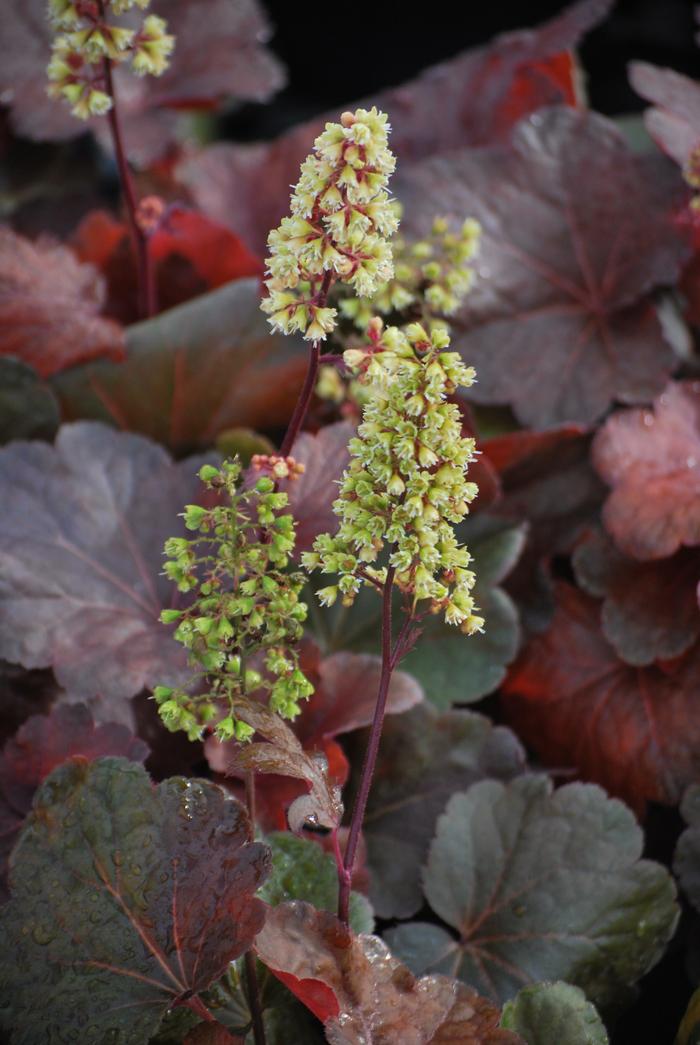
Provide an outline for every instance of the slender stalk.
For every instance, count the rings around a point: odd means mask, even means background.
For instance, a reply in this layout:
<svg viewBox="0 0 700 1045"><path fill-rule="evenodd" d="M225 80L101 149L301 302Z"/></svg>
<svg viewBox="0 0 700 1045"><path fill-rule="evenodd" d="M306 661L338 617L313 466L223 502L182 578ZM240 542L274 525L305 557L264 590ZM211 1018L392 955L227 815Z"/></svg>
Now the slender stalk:
<svg viewBox="0 0 700 1045"><path fill-rule="evenodd" d="M266 1037L265 1033L255 959L253 952L248 950L244 957L247 993L252 1020L255 1045L266 1045Z"/></svg>
<svg viewBox="0 0 700 1045"><path fill-rule="evenodd" d="M288 456L303 425L317 381L320 359L320 344L317 340L311 343L305 380L281 446L280 452L281 456ZM333 278L332 270L327 270L324 276L322 284L316 297L316 304L320 307L325 307Z"/></svg>
<svg viewBox="0 0 700 1045"><path fill-rule="evenodd" d="M137 261L139 293L139 311L142 317L147 318L155 314L157 310L157 294L154 268L149 249L148 237L141 227L138 220L138 205L132 177L126 157L123 141L123 136L112 69L112 61L108 58L103 58L103 69L106 91L112 101L112 105L107 115L126 209L128 222ZM104 0L98 0L100 18L105 18Z"/></svg>
<svg viewBox="0 0 700 1045"><path fill-rule="evenodd" d="M389 567L384 585L382 613L382 664L377 698L370 733L362 767L358 792L354 804L342 868L339 872L338 918L347 926L349 919L349 904L353 872L360 834L377 759L391 675L400 655L400 647L408 627L406 621L393 650L391 640L393 583L395 568Z"/></svg>

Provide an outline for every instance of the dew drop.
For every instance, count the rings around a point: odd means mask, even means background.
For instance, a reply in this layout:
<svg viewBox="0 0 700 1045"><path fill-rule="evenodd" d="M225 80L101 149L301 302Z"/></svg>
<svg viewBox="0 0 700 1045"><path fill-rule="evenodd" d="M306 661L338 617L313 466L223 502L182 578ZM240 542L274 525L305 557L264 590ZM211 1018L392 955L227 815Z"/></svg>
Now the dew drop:
<svg viewBox="0 0 700 1045"><path fill-rule="evenodd" d="M32 932L32 937L35 943L44 946L52 942L54 938L54 933L48 926L37 925Z"/></svg>

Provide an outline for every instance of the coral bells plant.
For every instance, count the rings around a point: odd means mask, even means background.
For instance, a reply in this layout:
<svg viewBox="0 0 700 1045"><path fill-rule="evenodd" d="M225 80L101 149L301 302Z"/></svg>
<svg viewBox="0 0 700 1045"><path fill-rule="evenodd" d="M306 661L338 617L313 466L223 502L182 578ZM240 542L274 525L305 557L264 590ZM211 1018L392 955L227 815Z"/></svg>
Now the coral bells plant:
<svg viewBox="0 0 700 1045"><path fill-rule="evenodd" d="M219 468L205 464L198 473L207 488L219 494L224 502L211 508L188 504L184 513L185 526L198 535L193 539L171 538L165 544L165 572L181 593L196 593L187 609L166 609L162 614L163 623L177 623L174 637L186 647L194 674L189 687L177 689L158 685L154 692L162 720L170 730L184 730L191 739L198 739L205 728L212 727L219 740L248 740L254 731L236 716L236 706L254 691L258 697L267 692L270 708L285 719L293 719L300 711L299 703L313 693L313 687L300 669L296 645L302 636L308 607L299 598L304 581L302 573L287 570L295 541L293 516L282 511L287 505L287 494L275 490L275 481L268 473L259 476L252 487L240 487L241 465L235 460L226 460ZM288 476L296 468L293 462L278 458L267 464L274 477Z"/></svg>

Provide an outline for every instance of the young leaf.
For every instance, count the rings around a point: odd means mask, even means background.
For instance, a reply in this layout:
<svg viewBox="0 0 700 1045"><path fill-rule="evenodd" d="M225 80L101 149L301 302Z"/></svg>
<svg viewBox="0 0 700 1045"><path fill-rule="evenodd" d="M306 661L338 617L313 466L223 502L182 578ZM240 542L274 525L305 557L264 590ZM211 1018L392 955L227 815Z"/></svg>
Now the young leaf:
<svg viewBox="0 0 700 1045"><path fill-rule="evenodd" d="M271 334L259 307L261 289L257 280L244 278L128 329L127 336L128 357L124 364L106 363L75 368L55 381L54 387L66 419L87 418L108 421L149 436L180 453L211 445L218 434L232 427L271 427L284 425L290 417L303 377L306 358L300 340Z"/></svg>
<svg viewBox="0 0 700 1045"><path fill-rule="evenodd" d="M520 1037L498 1027L498 1009L474 992L445 977L437 976L416 980L403 965L390 955L382 941L372 936L354 936L334 916L299 902L280 905L268 913L265 927L256 940L255 948L260 958L324 1023L327 1040L332 1045L360 1045L367 1042L410 1042L414 1045L445 1045L449 1042L462 1042L469 1045L519 1045Z"/></svg>
<svg viewBox="0 0 700 1045"><path fill-rule="evenodd" d="M596 781L643 813L646 800L672 804L678 803L685 787L700 774L700 721L697 712L697 696L700 686L700 645L696 644L682 659L672 664L636 669L620 661L600 630L600 604L568 585L560 582L555 589L556 611L549 631L532 639L512 669L503 689L506 718L526 744L530 744L546 765L573 768L586 779Z"/></svg>
<svg viewBox="0 0 700 1045"><path fill-rule="evenodd" d="M336 912L337 906L338 879L335 861L315 843L286 832L276 832L266 836L266 841L272 852L272 866L270 875L257 895L272 907L291 900L302 900L321 910ZM371 906L365 897L353 891L350 901L350 925L354 932L372 932L374 928L374 918Z"/></svg>
<svg viewBox="0 0 700 1045"><path fill-rule="evenodd" d="M303 433L296 439L290 455L305 468L302 475L292 480L282 480L278 488L288 493L290 509L297 523L295 553L297 557L304 551L310 550L316 537L323 532L335 533L339 520L332 510L332 503L337 497L337 484L350 460L348 442L355 433L354 427L348 422L339 422L320 429L315 435Z"/></svg>
<svg viewBox="0 0 700 1045"><path fill-rule="evenodd" d="M527 1045L608 1045L608 1035L598 1013L579 988L564 982L538 984L521 989L514 999L504 1006L501 1025L519 1033Z"/></svg>
<svg viewBox="0 0 700 1045"><path fill-rule="evenodd" d="M599 473L612 489L603 509L603 522L622 552L630 556L644 560L664 558L673 554L682 546L700 545L700 384L696 382L670 383L654 404L653 409L636 409L615 413L599 431L593 445L593 461Z"/></svg>
<svg viewBox="0 0 700 1045"><path fill-rule="evenodd" d="M688 251L669 219L670 199L662 209L657 186L643 162L629 151L617 127L602 117L589 112L558 108L544 110L517 126L510 146L460 152L428 160L397 176L397 195L404 201L408 233L422 232L437 212L477 218L483 228L480 261L490 278L475 281L458 344L466 361L475 366L480 379L468 395L474 402L510 404L521 423L541 428L573 421L589 424L598 420L615 400L631 404L646 401L662 388L674 363L673 352L664 339L651 294L657 287L674 283Z"/></svg>
<svg viewBox="0 0 700 1045"><path fill-rule="evenodd" d="M426 938L421 922L402 926L386 937L397 953L416 968L450 972L497 1001L506 1002L525 984L547 979L565 979L583 988L592 1001L605 1007L626 994L635 982L659 960L675 929L678 916L673 880L662 866L640 859L644 837L629 809L593 785L569 784L555 792L545 776L525 776L506 784L486 780L451 798L437 828L424 873L424 891L431 908L460 935ZM420 955L420 943L429 945Z"/></svg>
<svg viewBox="0 0 700 1045"><path fill-rule="evenodd" d="M269 870L269 854L265 846L249 842L249 825L242 807L209 782L172 778L154 788L142 766L110 757L93 763L74 758L55 770L42 786L13 857L11 873L12 898L0 915L7 945L0 960L0 990L12 1024L22 1030L22 1042L37 1043L71 1035L90 1045L123 1039L138 1045L154 1033L165 1010L209 987L250 944L264 921L264 907L253 895Z"/></svg>
<svg viewBox="0 0 700 1045"><path fill-rule="evenodd" d="M256 0L245 0L234 5L225 0L170 0L166 12L169 32L177 38L169 68L155 82L149 77L141 79L119 69L115 70L116 87L123 117L125 145L130 158L142 165L154 162L177 137L177 110L189 108L213 108L228 95L263 102L282 86L284 78L279 62L264 45L270 31L266 17ZM85 133L85 123L74 118L63 103L47 96L45 86L51 32L44 0L9 0L4 9L3 35L0 48L0 88L11 105L11 123L18 134L37 140L64 140ZM104 145L111 147L106 120L97 118L89 123Z"/></svg>
<svg viewBox="0 0 700 1045"><path fill-rule="evenodd" d="M489 777L507 780L524 771L524 754L515 736L503 727L494 727L488 719L472 712L455 710L440 714L428 704L423 704L400 716L386 720L383 731L378 770L370 795L364 826L371 877L370 898L378 914L384 918L413 916L421 905L420 871L438 819L452 792L468 788L474 781Z"/></svg>
<svg viewBox="0 0 700 1045"><path fill-rule="evenodd" d="M541 27L502 35L484 47L465 52L422 73L416 80L373 95L371 99L345 105L350 109L374 104L392 115L392 149L401 161L424 158L468 145L477 145L507 139L516 121L545 105L576 103L574 64L568 52L575 47L582 36L606 16L612 0L581 0ZM235 145L218 143L186 159L178 166L177 175L206 214L237 231L254 251L262 254L269 229L277 226L288 205L289 189L313 139L336 114L327 114L296 127L271 144ZM441 119L435 120L435 111L440 111ZM444 207L438 207L435 213L444 213Z"/></svg>
<svg viewBox="0 0 700 1045"><path fill-rule="evenodd" d="M575 549L573 564L578 582L586 592L604 600L601 615L603 633L621 658L632 665L645 666L659 660L674 658L686 652L700 636L700 607L698 603L698 580L700 576L700 550L683 549L668 559L642 562L622 556L606 536L599 532L591 532Z"/></svg>
<svg viewBox="0 0 700 1045"><path fill-rule="evenodd" d="M679 838L674 857L674 871L680 882L682 890L696 909L700 912L700 785L695 784L686 791L681 804L681 813L688 826Z"/></svg>
<svg viewBox="0 0 700 1045"><path fill-rule="evenodd" d="M262 274L262 265L232 232L195 211L179 206L169 206L157 230L149 237L149 252L155 268L159 311L165 311L201 294L235 280ZM107 300L105 312L125 324L138 320L138 273L128 226L103 210L90 211L73 235L72 244L81 261L92 263L104 276L107 283Z"/></svg>
<svg viewBox="0 0 700 1045"><path fill-rule="evenodd" d="M33 367L41 377L47 377L75 364L105 356L118 360L124 359L124 333L119 325L99 315L106 297L104 281L92 265L82 264L71 250L48 239L39 239L35 244L5 227L0 229L0 356L12 356Z"/></svg>
<svg viewBox="0 0 700 1045"><path fill-rule="evenodd" d="M183 503L197 499L200 487L196 473L201 460L190 460L174 465L163 449L140 437L117 432L100 425L85 423L62 427L54 448L44 443L14 443L0 451L0 496L5 507L0 524L0 553L2 557L0 655L28 667L53 666L57 679L76 698L93 698L92 711L101 721L130 721L130 709L121 702L156 683L184 682L188 676L183 652L159 619L161 609L172 597L172 585L161 574L163 541L170 536Z"/></svg>
<svg viewBox="0 0 700 1045"><path fill-rule="evenodd" d="M54 768L70 757L79 756L89 761L108 755L124 757L136 762L143 762L149 755L149 747L121 724L109 723L96 726L87 707L80 704L69 704L56 707L49 715L34 715L25 722L14 737L6 743L0 756L0 866L0 894L3 890L7 860L25 816L29 812L36 789Z"/></svg>

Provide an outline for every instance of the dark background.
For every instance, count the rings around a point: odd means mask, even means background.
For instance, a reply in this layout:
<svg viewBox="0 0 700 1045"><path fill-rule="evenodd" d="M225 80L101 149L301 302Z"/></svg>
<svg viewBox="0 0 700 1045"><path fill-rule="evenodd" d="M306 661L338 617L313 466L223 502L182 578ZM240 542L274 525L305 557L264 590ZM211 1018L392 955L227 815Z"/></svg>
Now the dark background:
<svg viewBox="0 0 700 1045"><path fill-rule="evenodd" d="M531 0L514 3L495 0L416 1L412 5L384 0L306 0L262 0L275 29L270 44L288 68L289 86L267 106L247 105L225 121L224 134L239 140L273 137L289 126L327 109L412 78L428 66L485 43L497 34L536 25L552 17L569 5L563 0ZM626 64L636 57L700 78L700 52L695 41L696 30L691 0L618 0L609 19L585 38L579 55L588 77L589 96L593 108L608 115L639 111L645 106L627 85Z"/></svg>

